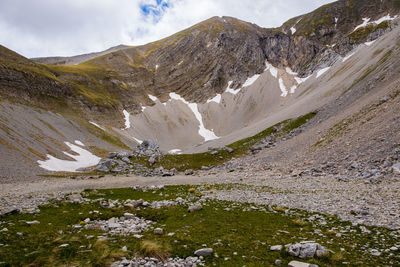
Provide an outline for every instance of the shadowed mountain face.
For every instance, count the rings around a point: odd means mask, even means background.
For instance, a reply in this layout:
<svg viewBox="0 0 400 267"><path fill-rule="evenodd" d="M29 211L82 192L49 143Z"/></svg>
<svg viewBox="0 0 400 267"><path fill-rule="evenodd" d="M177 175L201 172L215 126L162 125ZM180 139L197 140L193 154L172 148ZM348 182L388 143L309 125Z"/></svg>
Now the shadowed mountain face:
<svg viewBox="0 0 400 267"><path fill-rule="evenodd" d="M322 7L308 14L291 19L278 28L268 29L230 17L214 17L162 40L138 47L118 46L102 52L66 58L40 58L29 60L0 45L0 96L2 101L7 102L0 114L4 114L2 143L9 151L26 150L29 145L13 146L12 142L20 138L6 130L10 127L6 117L12 114L12 105L21 105L23 112L31 112L38 121L54 120L60 115L59 127L66 130L71 123L76 131L60 132L48 138L47 131L51 130L52 124L42 131L44 144L35 148L28 162L35 162L35 157L53 154L60 156L60 151L68 149L62 142L84 138L92 146L91 151L104 155L107 151L131 147L139 139L153 139L159 142L163 150L178 149L190 151L203 151L207 145L201 143L207 140L206 135L218 137L215 142L222 145L254 134L272 124L321 107L336 98L340 92L337 87L345 90L361 77L373 73L376 62L383 58L388 48L383 46L378 49L368 48L371 42L397 28L396 16L400 10L400 2L393 0L342 0ZM356 52L359 47L374 56L371 60L362 60L372 68L369 72L359 64L345 64L344 57ZM33 135L40 136L40 131L29 133L36 126L28 123L22 130L25 139ZM318 81L327 70L330 76ZM49 117L43 116L42 112L50 112ZM327 98L321 99L323 92ZM396 46L391 42L388 47Z"/></svg>

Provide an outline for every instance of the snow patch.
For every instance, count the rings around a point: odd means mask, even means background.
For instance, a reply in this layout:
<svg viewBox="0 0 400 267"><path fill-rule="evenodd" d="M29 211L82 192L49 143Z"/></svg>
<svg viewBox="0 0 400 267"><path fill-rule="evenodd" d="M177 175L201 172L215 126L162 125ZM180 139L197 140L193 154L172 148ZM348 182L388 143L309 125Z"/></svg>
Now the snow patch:
<svg viewBox="0 0 400 267"><path fill-rule="evenodd" d="M391 21L397 18L398 16L399 15L395 15L394 17L389 16L391 15L389 14L375 21L372 22L370 22L375 24L378 25L383 22L386 21Z"/></svg>
<svg viewBox="0 0 400 267"><path fill-rule="evenodd" d="M272 76L276 78L278 78L278 70L271 64L267 62L266 63L266 69L264 70L269 70Z"/></svg>
<svg viewBox="0 0 400 267"><path fill-rule="evenodd" d="M60 171L75 172L79 169L88 167L96 165L101 159L90 152L76 145L72 144L68 142L64 142L71 150L80 155L73 155L66 152L62 152L66 155L75 160L72 161L70 160L63 160L59 159L47 154L47 160L42 161L41 159L37 161L40 167L47 170L52 171Z"/></svg>
<svg viewBox="0 0 400 267"><path fill-rule="evenodd" d="M89 122L89 123L99 128L104 131L105 131L107 130L103 127L94 122L90 121Z"/></svg>
<svg viewBox="0 0 400 267"><path fill-rule="evenodd" d="M260 74L256 74L246 80L242 87L242 88L245 87L252 85L260 76Z"/></svg>
<svg viewBox="0 0 400 267"><path fill-rule="evenodd" d="M317 73L316 79L317 78L318 78L330 69L330 67L325 67L327 68L320 69Z"/></svg>
<svg viewBox="0 0 400 267"><path fill-rule="evenodd" d="M74 143L80 146L85 146L81 141L77 140L73 141L76 142Z"/></svg>
<svg viewBox="0 0 400 267"><path fill-rule="evenodd" d="M353 32L360 28L365 27L372 24L378 25L383 22L386 21L391 21L397 18L399 16L397 15L391 18L390 14L387 15L375 21L371 21L370 23L370 18L363 18L363 23L359 25L355 28Z"/></svg>
<svg viewBox="0 0 400 267"><path fill-rule="evenodd" d="M183 62L183 60L179 62L178 65L178 66L182 64Z"/></svg>
<svg viewBox="0 0 400 267"><path fill-rule="evenodd" d="M297 31L296 28L292 27L290 29L292 34L293 34Z"/></svg>
<svg viewBox="0 0 400 267"><path fill-rule="evenodd" d="M287 73L291 75L296 76L299 74L294 72L293 72L291 68L290 67L286 67L285 69Z"/></svg>
<svg viewBox="0 0 400 267"><path fill-rule="evenodd" d="M285 85L284 86L283 79L281 78L279 78L279 85L282 92L281 96L284 97L286 97L288 93L288 92Z"/></svg>
<svg viewBox="0 0 400 267"><path fill-rule="evenodd" d="M371 18L363 18L362 21L363 19L363 23L355 27L356 28L352 31L354 32L360 28L368 26L370 19Z"/></svg>
<svg viewBox="0 0 400 267"><path fill-rule="evenodd" d="M173 149L167 152L170 154L182 154L180 152L182 151L179 149Z"/></svg>
<svg viewBox="0 0 400 267"><path fill-rule="evenodd" d="M181 101L187 105L191 109L199 123L199 129L198 131L199 135L203 137L205 141L214 140L220 138L214 134L214 132L209 130L205 128L202 118L202 116L199 111L197 103L190 103L188 102L183 98L179 95L175 93L170 93L169 95L171 99Z"/></svg>
<svg viewBox="0 0 400 267"><path fill-rule="evenodd" d="M158 98L157 97L150 94L148 94L148 97L154 102L158 100Z"/></svg>
<svg viewBox="0 0 400 267"><path fill-rule="evenodd" d="M156 71L159 67L159 66L158 63L155 67Z"/></svg>
<svg viewBox="0 0 400 267"><path fill-rule="evenodd" d="M219 104L221 100L221 94L217 94L214 98L210 99L207 100L207 103L215 102Z"/></svg>
<svg viewBox="0 0 400 267"><path fill-rule="evenodd" d="M300 84L308 80L312 75L309 76L304 78L296 77L294 78L298 84Z"/></svg>
<svg viewBox="0 0 400 267"><path fill-rule="evenodd" d="M129 129L130 127L130 122L129 117L130 119L130 115L124 108L123 112L125 119L125 129Z"/></svg>
<svg viewBox="0 0 400 267"><path fill-rule="evenodd" d="M291 94L295 93L295 91L297 88L297 86L295 85L290 88L290 92Z"/></svg>
<svg viewBox="0 0 400 267"><path fill-rule="evenodd" d="M371 46L376 40L368 42L363 43L367 46Z"/></svg>
<svg viewBox="0 0 400 267"><path fill-rule="evenodd" d="M342 62L345 62L355 54L355 52L350 52L349 54L345 56L342 60Z"/></svg>
<svg viewBox="0 0 400 267"><path fill-rule="evenodd" d="M132 137L137 143L142 144L143 142L143 141L138 139L134 137Z"/></svg>
<svg viewBox="0 0 400 267"><path fill-rule="evenodd" d="M141 109L142 112L144 112L147 107L146 106L142 106Z"/></svg>
<svg viewBox="0 0 400 267"><path fill-rule="evenodd" d="M234 90L235 89L231 89L231 85L233 82L234 81L230 81L229 80L228 85L225 91L226 92L236 95L241 89L241 88Z"/></svg>

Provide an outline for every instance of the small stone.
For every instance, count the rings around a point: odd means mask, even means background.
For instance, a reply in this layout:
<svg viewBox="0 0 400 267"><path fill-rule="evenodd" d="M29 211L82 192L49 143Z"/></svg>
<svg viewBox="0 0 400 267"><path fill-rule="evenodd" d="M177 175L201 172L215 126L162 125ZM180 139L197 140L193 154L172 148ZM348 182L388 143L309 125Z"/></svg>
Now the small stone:
<svg viewBox="0 0 400 267"><path fill-rule="evenodd" d="M276 260L275 261L275 265L277 266L281 266L282 265L282 261L278 259Z"/></svg>
<svg viewBox="0 0 400 267"><path fill-rule="evenodd" d="M60 248L65 248L69 246L69 244L63 244L58 247Z"/></svg>
<svg viewBox="0 0 400 267"><path fill-rule="evenodd" d="M158 235L162 235L163 233L163 229L161 228L155 228L154 230L154 234Z"/></svg>
<svg viewBox="0 0 400 267"><path fill-rule="evenodd" d="M126 252L127 251L127 247L125 245L122 249L123 252Z"/></svg>
<svg viewBox="0 0 400 267"><path fill-rule="evenodd" d="M392 172L395 174L400 174L400 163L395 163L392 167Z"/></svg>
<svg viewBox="0 0 400 267"><path fill-rule="evenodd" d="M197 256L201 256L205 257L210 256L213 254L213 249L211 248L205 248L197 250L193 253Z"/></svg>
<svg viewBox="0 0 400 267"><path fill-rule="evenodd" d="M29 221L25 222L29 225L38 224L40 224L40 222L36 220L34 221Z"/></svg>
<svg viewBox="0 0 400 267"><path fill-rule="evenodd" d="M377 251L379 250L373 249L371 251L371 255L373 256L377 256L377 257L381 256L381 252Z"/></svg>
<svg viewBox="0 0 400 267"><path fill-rule="evenodd" d="M392 251L398 251L398 248L394 246L389 249Z"/></svg>
<svg viewBox="0 0 400 267"><path fill-rule="evenodd" d="M202 210L202 205L199 203L195 203L197 204L194 204L190 206L189 205L188 212L193 212L197 211Z"/></svg>
<svg viewBox="0 0 400 267"><path fill-rule="evenodd" d="M188 175L193 175L194 173L194 171L192 169L188 169L184 171L186 172L183 174Z"/></svg>
<svg viewBox="0 0 400 267"><path fill-rule="evenodd" d="M85 223L89 223L91 219L90 218L86 218L84 221Z"/></svg>
<svg viewBox="0 0 400 267"><path fill-rule="evenodd" d="M126 266L130 265L130 261L126 259L123 259L120 263L121 265Z"/></svg>
<svg viewBox="0 0 400 267"><path fill-rule="evenodd" d="M288 267L310 267L310 264L302 262L296 261L291 261L290 263L289 261Z"/></svg>
<svg viewBox="0 0 400 267"><path fill-rule="evenodd" d="M283 246L281 245L274 245L276 246L271 246L270 249L272 251L278 251L282 250Z"/></svg>
<svg viewBox="0 0 400 267"><path fill-rule="evenodd" d="M135 215L131 213L124 213L124 217L127 219L131 219L135 218Z"/></svg>

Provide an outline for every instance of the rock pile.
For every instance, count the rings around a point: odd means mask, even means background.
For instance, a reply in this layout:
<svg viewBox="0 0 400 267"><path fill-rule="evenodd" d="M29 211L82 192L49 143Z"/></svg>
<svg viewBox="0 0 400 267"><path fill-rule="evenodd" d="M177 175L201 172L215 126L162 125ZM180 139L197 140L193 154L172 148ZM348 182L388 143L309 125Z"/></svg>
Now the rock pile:
<svg viewBox="0 0 400 267"><path fill-rule="evenodd" d="M304 241L299 243L293 244L287 247L287 253L292 256L301 258L302 259L308 258L312 258L315 256L319 258L327 256L329 252L328 251L325 247L315 242L311 241Z"/></svg>
<svg viewBox="0 0 400 267"><path fill-rule="evenodd" d="M110 152L106 158L100 160L100 161L95 168L95 170L105 172L111 172L118 173L123 172L143 176L172 176L178 173L176 169L166 170L162 166L153 170L142 165L132 162L131 159L135 157L148 157L148 162L152 165L157 162L160 161L162 156L166 155L166 153L160 151L158 144L150 140L145 140L139 145L131 152Z"/></svg>
<svg viewBox="0 0 400 267"><path fill-rule="evenodd" d="M137 234L147 230L154 224L154 222L137 217L133 214L125 213L123 217L118 218L114 217L106 221L102 220L91 221L87 219L87 222L84 228L87 229L95 229L99 230L108 231L109 234L114 235L124 236Z"/></svg>

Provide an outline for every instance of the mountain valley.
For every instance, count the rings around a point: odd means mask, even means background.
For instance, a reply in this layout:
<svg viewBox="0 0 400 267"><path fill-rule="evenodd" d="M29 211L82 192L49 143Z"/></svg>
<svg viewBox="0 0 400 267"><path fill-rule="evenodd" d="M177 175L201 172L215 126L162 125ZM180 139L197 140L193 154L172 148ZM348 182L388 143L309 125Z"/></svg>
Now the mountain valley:
<svg viewBox="0 0 400 267"><path fill-rule="evenodd" d="M164 39L141 46L120 45L101 52L68 57L26 58L0 45L0 185L0 227L8 230L0 230L0 266L32 265L93 265L134 266L144 255L149 264L168 262L181 266L176 262L210 266L251 266L287 264L296 260L307 261L304 266L340 266L344 265L379 266L395 266L399 263L400 235L400 125L400 2L395 0L339 0L287 21L281 27L269 29L231 17L213 17ZM35 250L35 244L24 245L9 235L13 224L19 227L11 231L15 234L33 229L30 238L42 232L47 244ZM259 233L236 242L233 233L246 233L246 222L254 228L270 220L280 221L279 226L266 225ZM312 257L293 256L290 247L297 243L301 252L308 239L316 247ZM129 220L139 230L133 235L111 234L110 230L121 231ZM193 250L214 248L209 257L195 253L196 259L191 258ZM160 245L155 253L146 251L148 239ZM56 214L48 229L36 221L47 222L48 218L41 214ZM65 225L57 216L62 213L73 214ZM59 259L47 255L53 243ZM14 252L24 247L28 255L23 257ZM273 252L272 245L289 245ZM218 229L232 228L230 233L220 233ZM141 200L140 204L130 204L130 199ZM326 246L330 250L317 257ZM88 255L80 254L82 249L89 251Z"/></svg>

